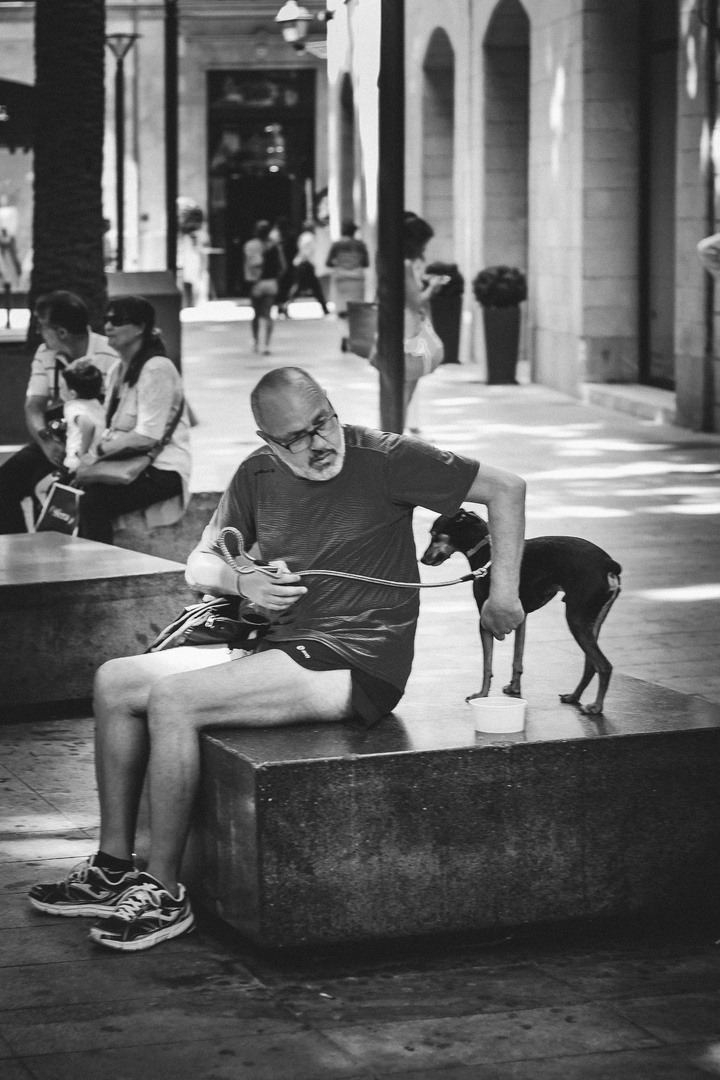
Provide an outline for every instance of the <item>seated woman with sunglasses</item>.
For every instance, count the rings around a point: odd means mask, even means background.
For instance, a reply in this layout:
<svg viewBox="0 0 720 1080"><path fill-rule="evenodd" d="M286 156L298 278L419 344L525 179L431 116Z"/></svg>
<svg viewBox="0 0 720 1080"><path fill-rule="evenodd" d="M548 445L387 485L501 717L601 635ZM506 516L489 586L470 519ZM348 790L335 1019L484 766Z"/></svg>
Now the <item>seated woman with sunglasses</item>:
<svg viewBox="0 0 720 1080"><path fill-rule="evenodd" d="M124 486L96 483L86 487L80 505L80 536L107 543L113 543L113 520L132 511L145 510L147 523L152 526L171 523L181 515L188 501L190 468L189 426L181 379L176 367L166 355L166 349L155 323L155 310L148 301L137 295L110 300L105 319L105 334L121 359L109 373L106 396L107 428L97 447L98 457L128 456L150 450L164 438L180 409L181 414L166 444L139 478Z"/></svg>

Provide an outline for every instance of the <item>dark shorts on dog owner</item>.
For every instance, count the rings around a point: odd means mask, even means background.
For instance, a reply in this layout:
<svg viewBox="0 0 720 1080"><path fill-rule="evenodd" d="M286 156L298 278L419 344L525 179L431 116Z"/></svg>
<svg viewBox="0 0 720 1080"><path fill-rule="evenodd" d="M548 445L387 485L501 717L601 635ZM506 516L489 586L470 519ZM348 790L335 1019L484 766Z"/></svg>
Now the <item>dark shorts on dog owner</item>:
<svg viewBox="0 0 720 1080"><path fill-rule="evenodd" d="M351 673L351 702L357 721L365 727L370 727L393 710L402 696L402 691L388 682L373 676L358 668L354 667L333 649L324 643L313 639L305 638L282 641L263 641L257 652L278 649L283 651L298 664L310 670L326 670L349 669Z"/></svg>

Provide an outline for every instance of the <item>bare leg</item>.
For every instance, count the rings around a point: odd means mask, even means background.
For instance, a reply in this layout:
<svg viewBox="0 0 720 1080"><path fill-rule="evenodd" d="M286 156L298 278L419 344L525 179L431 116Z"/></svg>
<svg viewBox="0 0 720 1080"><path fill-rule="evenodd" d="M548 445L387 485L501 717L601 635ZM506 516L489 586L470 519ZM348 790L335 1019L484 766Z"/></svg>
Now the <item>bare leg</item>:
<svg viewBox="0 0 720 1080"><path fill-rule="evenodd" d="M222 647L186 648L110 661L99 669L95 682L94 710L96 719L95 742L95 765L101 812L100 849L118 858L130 859L133 848L138 807L148 760L149 748L146 714L150 689L156 680L173 673L227 662L233 655L226 648Z"/></svg>
<svg viewBox="0 0 720 1080"><path fill-rule="evenodd" d="M115 710L108 706L98 711L98 776L102 778L101 808L104 815L101 846L106 853L128 858L145 764L150 775L151 847L147 871L175 893L178 866L185 843L199 775L199 731L208 726L278 726L309 721L339 721L351 715L351 681L348 669L316 672L302 668L280 651L270 651L230 662L228 650L221 648L212 660L191 655L207 653L208 649L181 649L122 660L104 666L98 678L98 701L127 686L124 708Z"/></svg>
<svg viewBox="0 0 720 1080"><path fill-rule="evenodd" d="M503 688L503 693L510 696L521 697L521 679L523 672L523 658L526 628L526 618L522 623L517 628L515 632L514 650L511 682Z"/></svg>
<svg viewBox="0 0 720 1080"><path fill-rule="evenodd" d="M480 623L480 632L483 655L483 683L480 691L467 697L466 702L477 698L483 698L488 696L492 678L492 667L494 644L494 639L492 633L485 629Z"/></svg>

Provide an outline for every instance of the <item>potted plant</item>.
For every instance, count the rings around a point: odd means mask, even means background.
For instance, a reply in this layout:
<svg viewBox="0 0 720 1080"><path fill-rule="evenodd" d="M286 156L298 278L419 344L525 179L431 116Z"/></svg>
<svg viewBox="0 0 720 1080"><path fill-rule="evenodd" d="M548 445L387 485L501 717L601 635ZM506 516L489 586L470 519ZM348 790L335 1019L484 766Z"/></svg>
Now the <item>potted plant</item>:
<svg viewBox="0 0 720 1080"><path fill-rule="evenodd" d="M430 276L442 276L450 278L430 299L430 308L433 326L444 345L445 357L443 363L459 363L459 348L462 312L462 299L465 286L465 281L456 264L437 261L425 266L425 275Z"/></svg>
<svg viewBox="0 0 720 1080"><path fill-rule="evenodd" d="M482 270L473 281L474 295L483 310L487 363L487 384L516 384L516 369L519 349L520 331L520 303L527 298L527 279L520 269L503 265L495 265Z"/></svg>

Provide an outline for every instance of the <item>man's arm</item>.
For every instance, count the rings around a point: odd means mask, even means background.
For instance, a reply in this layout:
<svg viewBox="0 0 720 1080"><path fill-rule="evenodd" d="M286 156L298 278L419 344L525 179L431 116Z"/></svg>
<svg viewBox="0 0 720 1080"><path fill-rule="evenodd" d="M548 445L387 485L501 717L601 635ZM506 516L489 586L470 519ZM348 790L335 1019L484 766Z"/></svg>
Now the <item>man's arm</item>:
<svg viewBox="0 0 720 1080"><path fill-rule="evenodd" d="M481 623L500 641L523 621L524 615L518 596L520 568L524 541L525 482L518 475L482 464L465 500L480 503L487 507L492 549L492 568L490 592L481 612Z"/></svg>
<svg viewBox="0 0 720 1080"><path fill-rule="evenodd" d="M270 615L277 615L286 610L308 591L300 584L302 578L289 572L285 563L278 559L271 564L280 568L280 572L272 577L258 572L240 575L212 550L217 531L212 520L204 531L200 542L189 556L186 567L186 580L191 588L198 591L215 595L240 595ZM253 565L248 558L246 564Z"/></svg>
<svg viewBox="0 0 720 1080"><path fill-rule="evenodd" d="M32 396L25 399L25 415L27 428L31 437L41 449L51 464L60 466L64 459L64 447L62 442L54 437L47 431L45 414L48 404L48 399L44 396Z"/></svg>

